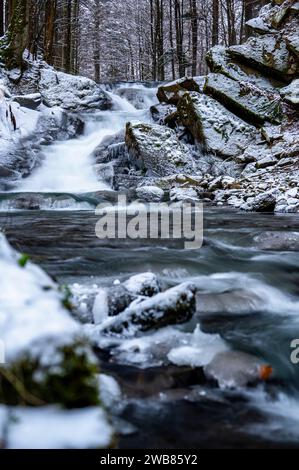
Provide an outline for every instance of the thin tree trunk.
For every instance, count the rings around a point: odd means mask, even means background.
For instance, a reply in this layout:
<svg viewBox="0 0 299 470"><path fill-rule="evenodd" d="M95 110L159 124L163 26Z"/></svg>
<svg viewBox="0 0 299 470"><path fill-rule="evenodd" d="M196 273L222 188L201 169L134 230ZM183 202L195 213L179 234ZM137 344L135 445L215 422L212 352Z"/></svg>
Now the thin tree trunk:
<svg viewBox="0 0 299 470"><path fill-rule="evenodd" d="M218 44L219 42L219 0L213 0L212 10L213 14L212 27L212 46L214 46Z"/></svg>
<svg viewBox="0 0 299 470"><path fill-rule="evenodd" d="M191 20L192 42L192 75L196 77L197 71L197 65L198 43L198 19L197 4L196 0L191 0L190 11L191 9Z"/></svg>

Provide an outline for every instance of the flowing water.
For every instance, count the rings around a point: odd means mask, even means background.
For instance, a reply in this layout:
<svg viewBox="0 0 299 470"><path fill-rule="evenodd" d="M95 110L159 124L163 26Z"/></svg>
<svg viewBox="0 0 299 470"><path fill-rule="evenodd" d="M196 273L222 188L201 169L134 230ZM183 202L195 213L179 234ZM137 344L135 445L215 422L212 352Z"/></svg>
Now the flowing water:
<svg viewBox="0 0 299 470"><path fill-rule="evenodd" d="M291 341L299 336L299 246L295 236L299 231L299 217L295 214L278 215L241 213L228 208L205 207L205 243L199 251L187 251L160 242L100 241L93 235L97 218L92 209L94 191L106 197L111 195L104 183L97 181L93 173L91 153L104 137L118 131L130 120L149 120L148 110L139 110L118 95L112 95L116 109L87 117L86 135L77 139L55 144L46 150L42 166L17 188L14 194L1 195L2 203L15 198L17 192L32 193L46 193L43 197L49 204L48 210L13 210L0 212L0 223L12 243L22 252L27 253L61 283L71 285L80 306L103 285L110 285L116 280L124 280L134 274L149 271L155 272L168 287L190 280L196 283L199 289L197 312L194 319L187 325L169 328L157 333L150 334L136 342L122 341L114 348L105 348L100 343L97 352L102 370L116 377L122 387L124 399L114 412L121 423L120 448L281 447L299 447L299 366L291 362ZM222 390L204 381L201 372L188 366L174 366L165 360L165 351L171 347L202 340L193 333L198 323L204 333L220 334L229 348L255 354L274 367L274 380L268 384L237 391ZM68 211L54 204L61 193L69 195ZM152 91L144 89L147 97L146 107L151 101ZM204 344L203 348L213 348L213 344Z"/></svg>

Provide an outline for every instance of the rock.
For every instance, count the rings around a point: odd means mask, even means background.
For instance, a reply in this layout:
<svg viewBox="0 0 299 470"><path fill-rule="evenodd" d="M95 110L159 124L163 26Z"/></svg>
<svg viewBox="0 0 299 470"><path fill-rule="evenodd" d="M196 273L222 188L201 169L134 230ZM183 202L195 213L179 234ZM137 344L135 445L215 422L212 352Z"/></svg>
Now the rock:
<svg viewBox="0 0 299 470"><path fill-rule="evenodd" d="M113 186L114 178L115 174L114 169L114 167L112 163L104 163L102 164L98 164L93 166L93 168L96 174L100 181L104 181L106 183L111 187Z"/></svg>
<svg viewBox="0 0 299 470"><path fill-rule="evenodd" d="M222 46L217 45L210 49L206 57L207 63L210 69L214 73L220 73L236 81L250 83L261 89L276 91L276 86L280 84L272 79L273 78L264 77L261 73L256 70L237 62L230 57L228 49Z"/></svg>
<svg viewBox="0 0 299 470"><path fill-rule="evenodd" d="M124 284L125 288L132 294L136 296L144 296L151 297L161 292L161 287L158 279L156 275L149 272L147 273L138 274L129 278Z"/></svg>
<svg viewBox="0 0 299 470"><path fill-rule="evenodd" d="M258 18L254 18L246 22L246 25L250 27L253 31L258 33L261 34L271 33L275 32L275 29L271 28L271 26L264 21L261 17L256 17Z"/></svg>
<svg viewBox="0 0 299 470"><path fill-rule="evenodd" d="M264 250L277 251L299 251L299 232L270 231L272 232L264 232L254 237L254 242L256 246L260 249Z"/></svg>
<svg viewBox="0 0 299 470"><path fill-rule="evenodd" d="M115 316L119 314L125 310L133 301L136 297L127 289L122 285L117 285L106 289L100 289L95 299L93 309L93 315L95 324L100 324L109 316Z"/></svg>
<svg viewBox="0 0 299 470"><path fill-rule="evenodd" d="M178 110L182 124L188 128L193 135L196 141L203 144L206 151L214 153L219 156L226 158L230 157L234 158L241 154L245 149L255 138L256 132L254 127L249 125L228 111L214 99L194 92L184 94L178 105Z"/></svg>
<svg viewBox="0 0 299 470"><path fill-rule="evenodd" d="M126 310L118 316L108 320L101 326L101 332L108 335L118 335L133 336L139 332L144 332L164 327L170 325L181 324L189 321L195 312L196 306L195 294L196 288L188 282L158 294L151 298L134 303Z"/></svg>
<svg viewBox="0 0 299 470"><path fill-rule="evenodd" d="M286 87L281 89L280 92L281 94L287 102L298 107L299 105L299 79L298 79L291 81L291 84Z"/></svg>
<svg viewBox="0 0 299 470"><path fill-rule="evenodd" d="M127 149L125 143L125 134L123 130L113 135L105 137L102 141L96 148L93 153L93 157L97 164L101 164L108 163L114 160L118 160L118 165L127 165L128 161L128 156Z"/></svg>
<svg viewBox="0 0 299 470"><path fill-rule="evenodd" d="M195 189L191 188L175 188L170 191L170 200L173 202L195 202L199 201L199 197L197 192Z"/></svg>
<svg viewBox="0 0 299 470"><path fill-rule="evenodd" d="M158 90L157 96L160 102L170 104L176 105L182 96L186 91L195 91L199 92L201 90L197 82L192 78L185 77L178 80L174 82L159 87Z"/></svg>
<svg viewBox="0 0 299 470"><path fill-rule="evenodd" d="M20 104L20 106L33 110L36 110L41 103L42 102L42 98L40 93L37 93L33 94L18 96L14 96L12 100Z"/></svg>
<svg viewBox="0 0 299 470"><path fill-rule="evenodd" d="M269 379L272 374L272 369L270 365L265 365L256 357L243 352L235 351L225 351L227 352L222 352L216 355L212 361L204 369L206 375L208 379L218 382L219 388L242 388L260 381Z"/></svg>
<svg viewBox="0 0 299 470"><path fill-rule="evenodd" d="M179 141L174 131L163 126L155 124L134 124L128 123L126 129L126 143L129 153L131 162L144 172L148 176L166 176L178 173L182 173L191 174L195 172L195 167L193 159L187 146Z"/></svg>
<svg viewBox="0 0 299 470"><path fill-rule="evenodd" d="M280 123L282 119L282 113L279 94L263 90L254 85L249 82L239 82L220 74L208 74L204 89L205 93L216 99L222 104L235 114L245 120L255 124L262 124L266 121L274 123Z"/></svg>
<svg viewBox="0 0 299 470"><path fill-rule="evenodd" d="M246 210L250 210L256 212L273 212L275 208L276 204L276 198L273 193L269 192L265 192L255 197L252 202L248 203L248 201L247 200L247 205ZM240 209L244 209L243 205Z"/></svg>
<svg viewBox="0 0 299 470"><path fill-rule="evenodd" d="M163 190L156 186L143 186L145 187L140 187L136 189L136 193L137 197L143 201L148 202L159 202L163 200L164 196L164 192Z"/></svg>
<svg viewBox="0 0 299 470"><path fill-rule="evenodd" d="M29 261L27 257L12 250L3 235L0 238L0 269L7 274L2 278L2 288L0 294L1 308L0 312L1 338L5 345L5 364L0 365L0 402L9 405L26 404L32 406L40 406L44 404L59 404L68 408L85 407L99 404L99 392L97 380L97 363L90 347L87 343L80 326L71 316L65 306L69 304L68 293L63 291L40 269ZM10 377L14 377L13 383ZM14 386L17 380L18 386Z"/></svg>
<svg viewBox="0 0 299 470"><path fill-rule="evenodd" d="M277 159L274 157L270 155L263 158L256 163L256 168L259 169L267 168L268 167L273 166L277 163Z"/></svg>
<svg viewBox="0 0 299 470"><path fill-rule="evenodd" d="M70 111L106 110L111 108L112 103L107 94L93 81L85 77L79 77L55 71L55 70L49 67L41 69L41 76L39 84L39 90L44 104L49 107L60 106L64 109Z"/></svg>
<svg viewBox="0 0 299 470"><path fill-rule="evenodd" d="M230 57L239 61L247 64L266 74L285 82L289 82L298 75L299 71L298 61L291 54L288 49L285 41L280 36L265 34L264 36L258 37L250 37L245 44L232 46L228 49Z"/></svg>
<svg viewBox="0 0 299 470"><path fill-rule="evenodd" d="M175 128L175 126L177 118L177 113L176 106L172 105L162 104L158 104L150 108L151 114L154 120L157 124L163 125L167 125L172 128Z"/></svg>

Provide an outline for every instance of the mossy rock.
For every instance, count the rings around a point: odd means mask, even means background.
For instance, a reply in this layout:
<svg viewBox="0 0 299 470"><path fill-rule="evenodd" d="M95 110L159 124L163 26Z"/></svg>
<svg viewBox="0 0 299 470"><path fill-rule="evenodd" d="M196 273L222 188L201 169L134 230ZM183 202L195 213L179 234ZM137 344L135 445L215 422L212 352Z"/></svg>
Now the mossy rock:
<svg viewBox="0 0 299 470"><path fill-rule="evenodd" d="M282 120L283 115L282 111L280 95L269 91L262 90L250 83L242 82L241 83L219 74L211 74L207 76L204 92L217 100L235 114L246 121L255 125L259 125L263 124L267 121L278 125Z"/></svg>

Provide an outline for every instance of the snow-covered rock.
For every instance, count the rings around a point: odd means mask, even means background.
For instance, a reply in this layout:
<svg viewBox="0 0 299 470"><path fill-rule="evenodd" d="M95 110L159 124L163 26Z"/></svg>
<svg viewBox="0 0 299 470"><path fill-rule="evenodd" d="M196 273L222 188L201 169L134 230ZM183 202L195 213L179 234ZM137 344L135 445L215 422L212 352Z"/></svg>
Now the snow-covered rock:
<svg viewBox="0 0 299 470"><path fill-rule="evenodd" d="M261 89L249 82L238 82L221 74L212 74L207 75L205 87L204 89L206 93L219 101L233 112L243 119L258 124L262 124L266 121L277 123L281 122L282 117L281 102L280 94Z"/></svg>
<svg viewBox="0 0 299 470"><path fill-rule="evenodd" d="M102 89L102 88L93 81L85 77L80 77L59 72L49 67L41 69L41 76L39 86L39 90L44 104L50 107L59 106L68 111L101 110L111 109L111 101L107 94Z"/></svg>
<svg viewBox="0 0 299 470"><path fill-rule="evenodd" d="M125 288L132 294L136 296L146 296L151 297L157 294L161 291L160 283L157 276L154 273L148 272L146 273L138 274L131 277L124 283Z"/></svg>
<svg viewBox="0 0 299 470"><path fill-rule="evenodd" d="M181 121L192 133L197 142L202 143L208 152L212 152L224 158L231 157L235 158L243 152L249 143L254 140L256 132L254 127L248 124L230 112L212 98L193 92L184 94L178 105L178 109Z"/></svg>
<svg viewBox="0 0 299 470"><path fill-rule="evenodd" d="M282 95L287 102L293 105L299 106L299 79L298 79L291 81L291 84L284 88L280 90L281 95Z"/></svg>
<svg viewBox="0 0 299 470"><path fill-rule="evenodd" d="M111 335L123 335L129 337L134 336L139 332L144 332L164 327L169 325L185 323L191 319L195 311L196 306L195 293L196 290L194 286L188 283L185 283L163 292L145 300L140 299L132 304L122 313L111 319L106 320L101 326L101 330L102 334Z"/></svg>
<svg viewBox="0 0 299 470"><path fill-rule="evenodd" d="M166 176L178 173L182 173L191 174L195 173L195 165L191 154L188 147L179 141L175 132L169 128L155 124L134 124L128 123L126 130L126 143L130 156L130 161L149 176Z"/></svg>
<svg viewBox="0 0 299 470"><path fill-rule="evenodd" d="M185 77L165 85L159 87L158 90L157 96L160 102L163 103L172 104L176 105L180 99L183 95L185 91L194 91L199 92L200 88L197 82L193 78Z"/></svg>
<svg viewBox="0 0 299 470"><path fill-rule="evenodd" d="M144 186L136 189L136 194L138 198L146 202L159 202L163 200L164 196L164 191L160 188L156 186Z"/></svg>
<svg viewBox="0 0 299 470"><path fill-rule="evenodd" d="M5 348L5 363L2 367L1 381L0 402L14 405L24 401L30 404L59 403L68 407L96 405L99 401L97 382L95 373L97 369L95 359L78 323L72 318L64 306L67 301L66 293L61 292L56 284L40 269L29 261L26 256L15 252L9 245L3 235L0 235L0 269L3 274L0 295L0 323L1 339ZM20 381L21 387L14 387L11 382L11 373ZM68 387L61 386L68 382Z"/></svg>
<svg viewBox="0 0 299 470"><path fill-rule="evenodd" d="M280 36L268 34L266 34L260 37L250 37L245 44L233 46L229 47L229 53L232 58L248 64L249 65L266 74L272 74L273 77L287 82L297 75L299 70L299 66L287 47L286 42Z"/></svg>

